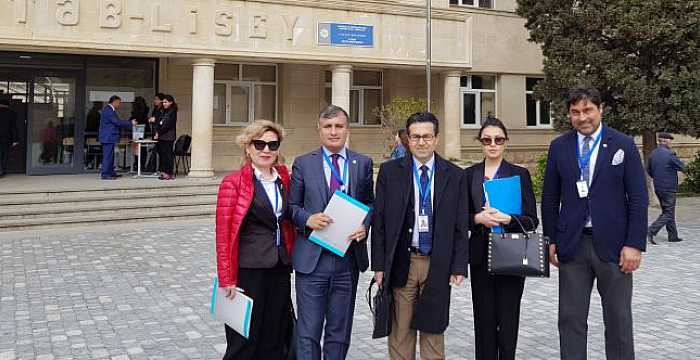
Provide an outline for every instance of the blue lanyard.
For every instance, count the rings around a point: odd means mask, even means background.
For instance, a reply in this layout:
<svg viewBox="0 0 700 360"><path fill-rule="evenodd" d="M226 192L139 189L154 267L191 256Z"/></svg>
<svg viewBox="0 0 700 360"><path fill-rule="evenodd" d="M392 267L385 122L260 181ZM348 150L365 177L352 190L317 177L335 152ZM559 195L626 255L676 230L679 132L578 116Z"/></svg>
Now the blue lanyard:
<svg viewBox="0 0 700 360"><path fill-rule="evenodd" d="M584 157L581 156L581 152L580 145L578 141L578 136L577 139L577 156L579 164L579 167L582 173L584 168L588 167L592 154L594 150L600 141L603 135L604 129L601 129L601 131L596 138L594 142L589 150L588 154Z"/></svg>
<svg viewBox="0 0 700 360"><path fill-rule="evenodd" d="M428 182L425 188L421 187L420 178L418 174L418 170L414 162L413 170L416 183L419 189L419 193L420 207L423 209L427 199L427 197L430 193L430 190L433 179L434 171L434 165L432 170L430 168L430 174Z"/></svg>
<svg viewBox="0 0 700 360"><path fill-rule="evenodd" d="M347 180L348 168L348 163L347 159L344 159L343 173L343 177L341 178L335 167L332 163L328 155L323 150L323 156L331 171L333 178L334 176L342 188L344 186Z"/></svg>

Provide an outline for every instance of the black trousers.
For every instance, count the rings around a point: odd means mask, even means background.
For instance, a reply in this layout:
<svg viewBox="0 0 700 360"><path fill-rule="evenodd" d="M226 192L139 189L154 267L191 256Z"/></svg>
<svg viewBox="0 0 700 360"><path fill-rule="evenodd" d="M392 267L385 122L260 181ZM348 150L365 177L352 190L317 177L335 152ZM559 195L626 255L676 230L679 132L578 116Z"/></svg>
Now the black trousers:
<svg viewBox="0 0 700 360"><path fill-rule="evenodd" d="M667 231L669 240L673 240L678 239L678 233L675 218L676 194L675 192L661 192L655 191L656 195L659 200L661 206L662 212L656 220L650 225L649 230L650 235L654 236L665 226Z"/></svg>
<svg viewBox="0 0 700 360"><path fill-rule="evenodd" d="M561 360L587 360L587 341L588 319L591 292L595 280L601 299L603 314L606 358L612 360L634 360L633 322L631 306L633 285L632 274L625 274L621 272L617 263L602 262L594 249L592 235L583 234L579 248L573 260L559 264L559 311L558 320Z"/></svg>
<svg viewBox="0 0 700 360"><path fill-rule="evenodd" d="M158 140L157 147L159 158L159 168L160 172L172 175L174 171L174 164L175 156L173 146L173 141L162 140Z"/></svg>
<svg viewBox="0 0 700 360"><path fill-rule="evenodd" d="M5 175L5 174L8 170L8 162L9 154L11 146L11 143L0 140L0 176Z"/></svg>
<svg viewBox="0 0 700 360"><path fill-rule="evenodd" d="M470 265L475 335L475 360L488 360L515 359L519 322L521 300L524 288L525 277L494 275L488 273L487 266L483 265Z"/></svg>
<svg viewBox="0 0 700 360"><path fill-rule="evenodd" d="M284 346L286 342L287 322L291 300L290 267L279 264L275 267L268 269L239 269L238 280L238 287L243 289L246 295L251 297L254 301L250 327L250 338L246 339L229 327L225 325L227 348L223 360L282 360L284 356Z"/></svg>

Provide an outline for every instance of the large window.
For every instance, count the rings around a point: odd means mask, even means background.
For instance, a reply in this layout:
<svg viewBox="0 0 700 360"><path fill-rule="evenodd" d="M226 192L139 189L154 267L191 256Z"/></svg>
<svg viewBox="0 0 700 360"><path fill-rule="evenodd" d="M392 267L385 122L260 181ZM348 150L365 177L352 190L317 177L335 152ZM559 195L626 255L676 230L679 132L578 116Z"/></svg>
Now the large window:
<svg viewBox="0 0 700 360"><path fill-rule="evenodd" d="M537 83L543 79L539 78L528 78L526 80L526 102L527 124L528 127L551 127L550 106L549 102L537 100L534 96L534 88Z"/></svg>
<svg viewBox="0 0 700 360"><path fill-rule="evenodd" d="M496 117L496 76L490 75L470 75L461 77L461 85L460 90L462 114L462 127L480 127L483 120L489 117Z"/></svg>
<svg viewBox="0 0 700 360"><path fill-rule="evenodd" d="M254 120L261 119L276 121L277 109L277 65L248 64L217 64L215 68L214 101L214 126L245 126Z"/></svg>
<svg viewBox="0 0 700 360"><path fill-rule="evenodd" d="M487 8L491 9L494 8L494 4L495 0L450 0L450 4L452 5L472 7Z"/></svg>
<svg viewBox="0 0 700 360"><path fill-rule="evenodd" d="M383 79L381 71L370 71L358 70L352 72L352 85L350 91L350 108L345 110L349 111L351 125L368 126L377 126L381 124L380 118L376 115L374 110L382 105L382 87ZM331 104L332 92L332 74L328 70L325 74L325 84L324 101L326 105Z"/></svg>

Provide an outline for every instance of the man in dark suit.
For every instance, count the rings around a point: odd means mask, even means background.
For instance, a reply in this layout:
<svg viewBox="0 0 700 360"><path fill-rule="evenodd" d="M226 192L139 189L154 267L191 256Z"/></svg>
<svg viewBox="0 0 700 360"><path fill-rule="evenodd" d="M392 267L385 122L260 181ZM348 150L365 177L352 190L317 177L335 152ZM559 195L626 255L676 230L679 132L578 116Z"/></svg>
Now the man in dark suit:
<svg viewBox="0 0 700 360"><path fill-rule="evenodd" d="M570 90L567 97L568 114L574 129L551 142L545 174L542 202L543 233L550 238L550 262L559 268L559 323L561 359L587 359L587 319L593 282L597 279L597 288L601 297L604 316L606 355L608 359L634 359L633 327L631 305L633 272L640 266L641 252L645 251L648 198L641 159L633 139L601 123L603 107L600 93L592 87L577 87Z"/></svg>
<svg viewBox="0 0 700 360"><path fill-rule="evenodd" d="M17 115L13 110L9 108L9 98L3 96L0 100L0 176L4 176L7 171L9 153L11 148L18 145L17 132Z"/></svg>
<svg viewBox="0 0 700 360"><path fill-rule="evenodd" d="M343 258L307 239L311 231L324 229L334 220L323 213L332 195L336 190L344 192L358 201L371 207L374 199L372 159L347 149L346 142L349 132L348 114L341 108L331 104L321 112L318 125L322 147L295 159L290 186L290 207L293 219L299 232L294 245L292 261L295 272L298 322L297 327L297 359L321 359L321 335L324 334L323 347L323 358L330 360L344 359L349 348L359 272L368 269L368 256L365 238L370 225L370 215L365 219L363 225L346 239L352 242Z"/></svg>
<svg viewBox="0 0 700 360"><path fill-rule="evenodd" d="M136 124L135 119L131 122L119 119L117 111L121 104L121 100L119 96L113 95L109 100L108 104L103 110L100 116L99 140L102 145L103 152L101 172L101 176L102 180L116 180L119 176L114 171L114 148L119 141L120 133L120 128L125 128L129 129Z"/></svg>
<svg viewBox="0 0 700 360"><path fill-rule="evenodd" d="M372 269L375 273L375 280L379 283L385 282L393 291L395 309L389 341L389 354L392 359L415 359L417 331L420 331L420 359L445 359L444 334L448 325L451 285L460 285L467 275L468 249L467 231L469 223L468 216L468 186L460 168L437 155L435 149L438 143L439 124L437 118L431 113L423 112L411 115L406 124L409 140L410 155L381 164L377 184L377 195L373 216L372 239Z"/></svg>
<svg viewBox="0 0 700 360"><path fill-rule="evenodd" d="M654 236L665 226L668 234L668 242L678 242L683 241L678 235L675 217L676 194L678 190L678 176L677 172L685 170L685 165L671 149L671 143L674 138L671 134L663 132L658 134L659 145L650 155L647 165L647 172L653 180L655 193L661 205L662 212L656 220L649 226L648 233L648 239L651 244L658 245L654 240Z"/></svg>

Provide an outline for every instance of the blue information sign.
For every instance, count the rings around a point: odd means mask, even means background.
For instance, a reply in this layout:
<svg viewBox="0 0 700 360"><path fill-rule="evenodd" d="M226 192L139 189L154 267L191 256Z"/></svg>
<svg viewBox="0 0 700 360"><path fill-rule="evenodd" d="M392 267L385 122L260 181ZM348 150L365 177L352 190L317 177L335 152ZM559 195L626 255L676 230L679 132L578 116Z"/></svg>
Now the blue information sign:
<svg viewBox="0 0 700 360"><path fill-rule="evenodd" d="M373 34L373 26L366 25L335 23L318 23L318 41L319 45L346 46L373 47L374 43Z"/></svg>

